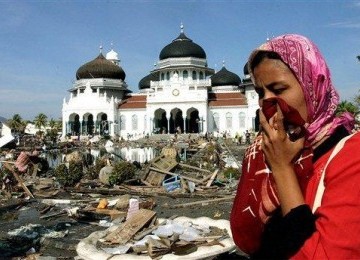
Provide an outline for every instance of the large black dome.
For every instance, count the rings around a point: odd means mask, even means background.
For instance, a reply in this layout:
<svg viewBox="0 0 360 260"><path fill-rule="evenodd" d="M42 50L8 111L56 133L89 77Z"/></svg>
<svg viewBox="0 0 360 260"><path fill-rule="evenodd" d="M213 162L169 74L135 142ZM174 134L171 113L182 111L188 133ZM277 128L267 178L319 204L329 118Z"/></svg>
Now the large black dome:
<svg viewBox="0 0 360 260"><path fill-rule="evenodd" d="M159 59L162 60L169 58L170 58L192 57L206 59L206 54L202 47L195 43L190 39L182 32L181 32L179 36L169 44L163 48L161 52L160 51Z"/></svg>
<svg viewBox="0 0 360 260"><path fill-rule="evenodd" d="M248 75L249 75L248 64L248 62L246 62L246 64L244 66L243 71L245 76Z"/></svg>
<svg viewBox="0 0 360 260"><path fill-rule="evenodd" d="M211 85L214 86L226 86L230 85L232 86L236 86L240 85L241 81L240 77L234 73L229 71L224 67L221 70L214 74L211 78Z"/></svg>
<svg viewBox="0 0 360 260"><path fill-rule="evenodd" d="M118 79L125 80L126 75L124 71L120 66L116 65L110 61L108 60L100 53L98 57L91 61L83 65L77 70L76 75L76 79L79 80L79 79L104 78Z"/></svg>
<svg viewBox="0 0 360 260"><path fill-rule="evenodd" d="M156 73L151 73L140 80L138 86L140 90L143 89L150 88L150 82L153 81L159 81L159 72L154 72Z"/></svg>

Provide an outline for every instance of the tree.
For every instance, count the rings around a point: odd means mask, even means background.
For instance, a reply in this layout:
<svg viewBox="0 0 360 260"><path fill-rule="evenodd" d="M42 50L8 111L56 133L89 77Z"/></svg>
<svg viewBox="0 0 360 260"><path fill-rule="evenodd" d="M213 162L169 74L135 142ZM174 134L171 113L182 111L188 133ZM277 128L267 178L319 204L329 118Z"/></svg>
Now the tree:
<svg viewBox="0 0 360 260"><path fill-rule="evenodd" d="M41 113L36 116L34 121L35 127L39 129L40 135L42 135L43 131L40 129L45 128L45 127L47 123L47 116L45 114Z"/></svg>
<svg viewBox="0 0 360 260"><path fill-rule="evenodd" d="M26 125L26 123L19 114L14 114L12 118L8 122L10 128L16 133L23 133L25 129Z"/></svg>
<svg viewBox="0 0 360 260"><path fill-rule="evenodd" d="M354 115L354 117L359 113L359 109L357 105L353 104L353 103L346 100L340 102L336 110L336 113L337 115L342 113L344 112L348 112Z"/></svg>
<svg viewBox="0 0 360 260"><path fill-rule="evenodd" d="M45 114L41 113L36 116L34 121L35 127L39 128L39 130L40 130L46 126L47 122L47 116Z"/></svg>

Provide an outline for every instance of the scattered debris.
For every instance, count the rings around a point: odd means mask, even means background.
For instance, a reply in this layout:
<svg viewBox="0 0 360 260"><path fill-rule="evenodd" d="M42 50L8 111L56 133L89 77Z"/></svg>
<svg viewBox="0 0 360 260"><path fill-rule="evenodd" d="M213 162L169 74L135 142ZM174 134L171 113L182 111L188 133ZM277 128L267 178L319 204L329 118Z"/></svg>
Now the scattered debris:
<svg viewBox="0 0 360 260"><path fill-rule="evenodd" d="M204 216L228 219L230 205L234 197L239 168L232 167L240 164L244 148L232 144L230 140L214 139L207 140L200 136L177 135L176 140L162 139L154 141L150 138L144 139L142 144L131 141L116 142L96 137L82 142L76 139L57 144L57 150L51 149L52 145L46 144L46 151L42 148L45 144L33 145L33 147L2 151L0 162L0 208L2 223L11 223L0 228L4 235L0 237L0 255L6 249L6 256L19 257L42 254L51 248L66 249L56 251L60 257L67 253L76 256L75 246L82 239L94 232L102 232L101 238L96 239L95 248L101 247L102 253L92 251L86 246L95 257L105 254L109 256L114 254L145 255L156 259L166 255L186 256L202 252L204 246L218 248L214 255L227 252L232 241L228 232L218 234L197 231L200 224L178 223L181 215L190 214L185 217ZM115 148L131 146L156 148L159 152L153 157L140 162L117 153ZM35 238L13 235L7 231L33 226L32 230L39 230L38 225L44 228ZM61 230L61 234L46 235L47 230L51 230L51 225L65 222L69 224ZM93 154L92 149L99 147L105 148L111 152ZM216 231L218 220L210 219L207 226ZM218 210L225 203L227 210ZM231 157L231 167L225 167ZM46 255L51 256L55 251L49 251ZM184 229L190 229L191 233L186 233ZM18 249L10 248L18 244Z"/></svg>

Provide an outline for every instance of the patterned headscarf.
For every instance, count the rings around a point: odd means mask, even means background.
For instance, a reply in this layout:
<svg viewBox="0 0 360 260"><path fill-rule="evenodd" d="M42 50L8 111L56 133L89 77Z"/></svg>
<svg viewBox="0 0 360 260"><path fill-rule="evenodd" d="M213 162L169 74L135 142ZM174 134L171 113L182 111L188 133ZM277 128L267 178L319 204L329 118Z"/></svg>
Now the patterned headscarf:
<svg viewBox="0 0 360 260"><path fill-rule="evenodd" d="M308 111L308 124L305 126L307 130L307 141L314 145L327 136L331 135L339 125L343 125L349 132L353 129L354 123L354 118L350 113L346 112L336 118L335 111L339 102L339 96L332 83L329 69L317 46L304 36L293 34L286 34L272 39L262 45L251 53L248 64L249 72L253 81L255 80L251 68L251 64L254 57L259 51L270 51L278 53L283 61L291 69L302 87Z"/></svg>

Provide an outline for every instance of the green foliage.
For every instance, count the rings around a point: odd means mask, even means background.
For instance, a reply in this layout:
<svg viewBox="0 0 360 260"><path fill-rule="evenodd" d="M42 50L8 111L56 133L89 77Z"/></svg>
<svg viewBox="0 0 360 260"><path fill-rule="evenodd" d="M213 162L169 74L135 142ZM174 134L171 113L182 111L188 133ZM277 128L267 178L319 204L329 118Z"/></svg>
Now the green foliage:
<svg viewBox="0 0 360 260"><path fill-rule="evenodd" d="M336 114L338 115L344 112L348 112L354 115L355 116L359 111L358 106L354 104L351 102L345 100L340 102L336 110Z"/></svg>
<svg viewBox="0 0 360 260"><path fill-rule="evenodd" d="M73 186L79 182L83 176L83 167L81 162L76 162L70 161L69 163L69 167L66 166L66 164L62 164L58 165L55 169L55 176L58 182L63 186Z"/></svg>
<svg viewBox="0 0 360 260"><path fill-rule="evenodd" d="M34 121L35 127L37 127L41 132L41 128L44 128L46 126L47 122L47 116L45 114L41 113L40 114L36 116Z"/></svg>
<svg viewBox="0 0 360 260"><path fill-rule="evenodd" d="M116 163L115 163L113 172L111 173L109 177L109 181L110 185L117 185L122 183L126 180L133 178L135 174L136 168L133 164L129 162L120 161Z"/></svg>
<svg viewBox="0 0 360 260"><path fill-rule="evenodd" d="M16 133L23 133L25 129L26 125L26 123L19 114L15 114L8 122L9 127Z"/></svg>
<svg viewBox="0 0 360 260"><path fill-rule="evenodd" d="M229 178L235 179L239 179L241 175L240 171L238 171L240 170L232 167L228 167L230 168L226 168L224 172L223 173L223 174L226 179L231 179Z"/></svg>

